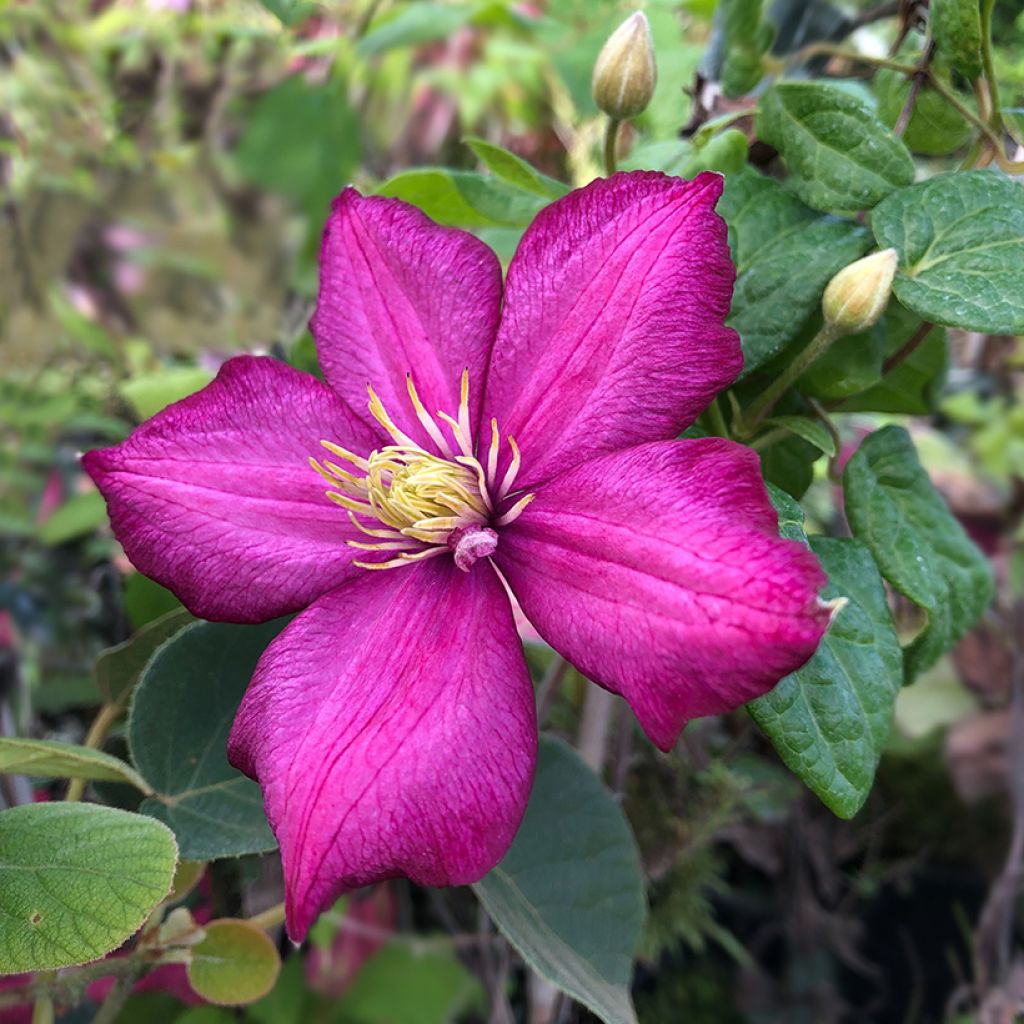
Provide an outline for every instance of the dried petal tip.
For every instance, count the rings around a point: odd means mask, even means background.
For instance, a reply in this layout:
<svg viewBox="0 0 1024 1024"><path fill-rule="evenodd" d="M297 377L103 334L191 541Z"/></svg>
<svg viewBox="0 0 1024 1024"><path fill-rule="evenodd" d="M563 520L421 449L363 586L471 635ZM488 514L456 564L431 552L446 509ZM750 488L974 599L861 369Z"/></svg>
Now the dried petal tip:
<svg viewBox="0 0 1024 1024"><path fill-rule="evenodd" d="M647 17L641 12L637 12L620 25L607 41L599 54L595 64L592 82L593 95L598 107L605 113L616 120L624 120L640 114L650 103L656 83L656 69L653 43Z"/></svg>
<svg viewBox="0 0 1024 1024"><path fill-rule="evenodd" d="M845 267L834 276L825 289L822 306L825 321L843 335L866 331L879 320L888 302L899 257L895 249L890 248L867 256Z"/></svg>

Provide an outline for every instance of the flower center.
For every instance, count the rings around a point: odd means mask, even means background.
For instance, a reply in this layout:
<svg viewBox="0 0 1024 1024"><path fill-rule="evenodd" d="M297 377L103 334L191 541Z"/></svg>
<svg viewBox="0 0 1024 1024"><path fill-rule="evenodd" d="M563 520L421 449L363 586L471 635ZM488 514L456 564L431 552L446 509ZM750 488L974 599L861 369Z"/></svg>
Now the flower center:
<svg viewBox="0 0 1024 1024"><path fill-rule="evenodd" d="M394 568L452 551L457 567L467 572L479 558L491 555L498 545L496 528L515 521L535 495L527 493L502 512L511 495L520 464L520 452L511 435L507 439L512 458L500 481L496 478L501 444L497 421L491 420L491 440L485 459L477 458L469 414L469 370L462 374L459 410L455 418L441 411L433 418L421 402L410 375L406 377L410 401L420 423L441 455L427 450L396 426L371 386L369 410L395 442L373 452L365 458L327 440L320 441L324 448L346 464L310 458L310 465L332 485L325 496L347 510L353 524L373 541L346 541L355 548L389 554L384 561L354 563L368 569Z"/></svg>

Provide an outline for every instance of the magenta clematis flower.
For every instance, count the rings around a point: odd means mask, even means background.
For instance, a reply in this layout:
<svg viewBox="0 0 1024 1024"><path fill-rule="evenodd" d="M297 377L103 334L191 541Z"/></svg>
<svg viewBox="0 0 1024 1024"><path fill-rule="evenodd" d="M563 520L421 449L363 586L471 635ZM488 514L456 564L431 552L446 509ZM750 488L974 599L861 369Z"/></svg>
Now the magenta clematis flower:
<svg viewBox="0 0 1024 1024"><path fill-rule="evenodd" d="M199 617L246 623L305 609L265 651L239 711L228 745L231 762L260 783L285 866L289 935L300 940L320 910L344 891L398 875L431 886L475 882L501 859L515 835L530 791L537 741L534 698L506 587L544 638L594 682L625 697L652 742L667 751L689 719L732 709L764 693L813 654L830 616L816 594L825 576L808 549L780 538L754 453L726 439L675 440L742 366L738 337L724 325L734 277L723 223L713 211L722 183L711 173L690 182L638 171L597 181L543 209L526 232L503 283L498 260L468 233L440 227L403 202L345 191L334 203L322 248L320 296L312 326L326 383L267 358L232 358L207 388L159 413L118 446L88 453L84 463L108 501L113 528L137 568L167 586Z"/></svg>

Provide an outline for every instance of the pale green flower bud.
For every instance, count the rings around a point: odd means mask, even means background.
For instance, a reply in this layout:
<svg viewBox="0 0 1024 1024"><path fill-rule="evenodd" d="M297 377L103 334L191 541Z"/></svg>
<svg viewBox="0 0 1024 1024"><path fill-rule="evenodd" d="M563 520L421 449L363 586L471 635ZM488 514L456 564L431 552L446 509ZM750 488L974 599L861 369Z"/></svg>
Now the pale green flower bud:
<svg viewBox="0 0 1024 1024"><path fill-rule="evenodd" d="M897 268L898 255L895 249L889 248L862 258L840 270L830 281L823 295L822 308L826 323L842 335L860 333L875 325L883 313L890 298L893 279Z"/></svg>
<svg viewBox="0 0 1024 1024"><path fill-rule="evenodd" d="M621 121L636 116L646 109L653 95L657 78L653 42L647 17L641 12L637 12L620 25L609 38L599 54L595 64L592 82L593 96L598 107L611 118Z"/></svg>

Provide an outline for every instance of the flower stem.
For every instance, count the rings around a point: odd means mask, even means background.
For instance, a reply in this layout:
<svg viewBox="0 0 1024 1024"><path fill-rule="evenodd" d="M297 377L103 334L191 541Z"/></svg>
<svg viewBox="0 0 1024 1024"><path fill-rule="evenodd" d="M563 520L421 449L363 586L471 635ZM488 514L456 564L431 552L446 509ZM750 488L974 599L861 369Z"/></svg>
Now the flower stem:
<svg viewBox="0 0 1024 1024"><path fill-rule="evenodd" d="M123 712L123 706L119 703L108 703L101 707L88 732L83 743L85 747L96 750L100 749L110 730ZM75 802L81 799L84 792L86 779L71 779L64 800L68 802Z"/></svg>
<svg viewBox="0 0 1024 1024"><path fill-rule="evenodd" d="M1002 119L998 87L992 54L992 16L995 0L983 0L981 7L982 63L990 101L989 123L994 128L1001 127Z"/></svg>
<svg viewBox="0 0 1024 1024"><path fill-rule="evenodd" d="M826 322L811 341L794 359L790 364L748 409L739 428L734 425L734 431L740 436L750 437L760 423L771 411L778 400L790 387L831 345L841 335Z"/></svg>
<svg viewBox="0 0 1024 1024"><path fill-rule="evenodd" d="M707 411L711 428L715 435L728 439L731 435L719 402L717 396L709 405Z"/></svg>
<svg viewBox="0 0 1024 1024"><path fill-rule="evenodd" d="M617 168L617 148L619 127L621 123L618 119L610 118L606 130L604 149L604 157L605 171L608 176L614 174Z"/></svg>

